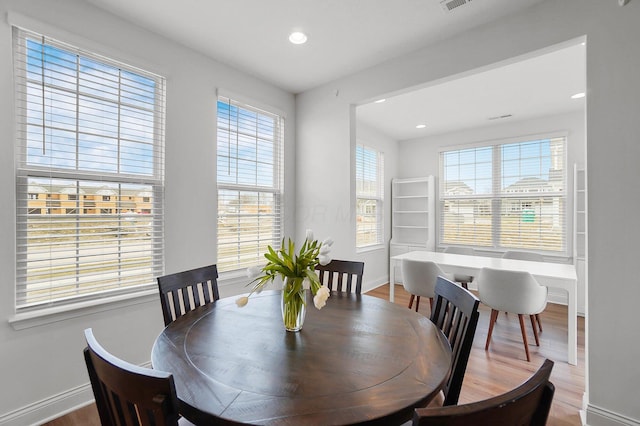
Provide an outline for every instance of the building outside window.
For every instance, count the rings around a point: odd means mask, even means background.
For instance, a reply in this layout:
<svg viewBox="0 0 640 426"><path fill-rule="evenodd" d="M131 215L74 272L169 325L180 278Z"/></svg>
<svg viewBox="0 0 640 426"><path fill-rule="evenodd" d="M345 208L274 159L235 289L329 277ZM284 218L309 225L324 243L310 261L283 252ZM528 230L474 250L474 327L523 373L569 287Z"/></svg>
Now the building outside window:
<svg viewBox="0 0 640 426"><path fill-rule="evenodd" d="M439 245L464 245L504 250L517 249L543 252L553 255L567 255L566 206L566 137L551 137L547 138L445 151L440 154L440 222Z"/></svg>
<svg viewBox="0 0 640 426"><path fill-rule="evenodd" d="M16 144L17 254L16 311L20 312L155 288L155 279L163 270L163 224L164 110L165 80L161 77L26 30L13 27L17 139ZM149 205L142 202L141 193L153 194L152 207L148 215L141 214Z"/></svg>
<svg viewBox="0 0 640 426"><path fill-rule="evenodd" d="M218 269L222 272L241 270L249 266L263 264L267 246L280 247L282 235L283 163L284 117L225 97L219 97L217 107L217 175L218 209L217 227L218 233Z"/></svg>
<svg viewBox="0 0 640 426"><path fill-rule="evenodd" d="M362 144L357 144L356 149L356 248L363 248L383 244L384 234L383 229L383 210L384 166L383 153Z"/></svg>

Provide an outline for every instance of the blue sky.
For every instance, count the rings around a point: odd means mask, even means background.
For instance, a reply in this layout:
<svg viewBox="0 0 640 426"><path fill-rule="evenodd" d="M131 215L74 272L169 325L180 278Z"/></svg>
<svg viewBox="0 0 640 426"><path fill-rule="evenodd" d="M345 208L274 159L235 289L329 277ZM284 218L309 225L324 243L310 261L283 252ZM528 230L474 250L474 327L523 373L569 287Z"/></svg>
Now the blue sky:
<svg viewBox="0 0 640 426"><path fill-rule="evenodd" d="M267 114L262 114L218 100L217 107L218 111L217 162L217 175L219 183L272 187L276 185L277 150L275 138L277 133L277 118Z"/></svg>
<svg viewBox="0 0 640 426"><path fill-rule="evenodd" d="M156 84L154 80L93 59L80 56L60 48L27 39L27 109L26 116L28 140L27 145L27 164L90 172L131 174L151 176L155 173L153 155L157 129L154 115L156 92Z"/></svg>
<svg viewBox="0 0 640 426"><path fill-rule="evenodd" d="M548 181L551 164L551 139L544 139L516 143L458 150L443 153L444 159L444 175L445 181L462 181L478 194L489 194L492 190L492 177L494 173L494 166L500 167L496 172L501 178L501 188L503 189L526 177L533 177ZM493 165L494 148L498 148L501 161L499 165Z"/></svg>

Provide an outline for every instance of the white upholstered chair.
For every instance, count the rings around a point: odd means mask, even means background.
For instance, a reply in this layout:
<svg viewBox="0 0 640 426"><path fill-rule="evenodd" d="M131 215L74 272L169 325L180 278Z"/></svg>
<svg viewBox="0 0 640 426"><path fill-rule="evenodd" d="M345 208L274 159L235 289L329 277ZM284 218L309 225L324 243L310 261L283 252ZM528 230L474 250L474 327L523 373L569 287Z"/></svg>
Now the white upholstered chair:
<svg viewBox="0 0 640 426"><path fill-rule="evenodd" d="M449 253L465 255L475 255L475 250L471 247L448 246L444 250L445 253ZM465 289L468 289L468 284L473 281L473 276L455 273L453 275L453 281L460 283Z"/></svg>
<svg viewBox="0 0 640 426"><path fill-rule="evenodd" d="M442 276L452 280L450 275L445 273L436 263L432 262L419 261L407 259L402 259L401 265L402 269L403 285L405 289L410 295L409 309L411 309L415 298L416 302L415 311L418 311L421 296L429 298L431 305L435 294L435 288L438 276Z"/></svg>
<svg viewBox="0 0 640 426"><path fill-rule="evenodd" d="M544 262L545 260L543 255L534 252L520 251L512 250L514 251L507 251L503 253L502 258L507 259L525 260L530 261ZM534 315L538 326L539 332L542 332L542 327L539 315Z"/></svg>
<svg viewBox="0 0 640 426"><path fill-rule="evenodd" d="M501 311L514 313L518 315L527 361L530 361L530 357L524 322L524 315L529 315L532 324L536 345L539 346L538 330L536 326L536 316L545 309L547 301L547 287L540 285L529 272L499 270L488 268L482 268L476 279L480 301L492 309L485 349L488 350L494 326L499 313Z"/></svg>

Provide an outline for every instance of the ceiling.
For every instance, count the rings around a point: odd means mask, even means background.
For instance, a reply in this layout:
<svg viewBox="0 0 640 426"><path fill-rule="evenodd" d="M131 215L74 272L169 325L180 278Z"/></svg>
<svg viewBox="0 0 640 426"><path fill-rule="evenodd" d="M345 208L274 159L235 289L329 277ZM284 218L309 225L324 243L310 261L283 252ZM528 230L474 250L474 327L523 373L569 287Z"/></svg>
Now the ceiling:
<svg viewBox="0 0 640 426"><path fill-rule="evenodd" d="M359 106L356 111L358 119L394 140L406 140L463 130L532 119L559 114L584 111L586 98L572 99L572 95L586 92L586 45L579 43L567 47L461 78L430 86L386 99L383 103L371 103ZM426 124L425 128L415 128L419 124Z"/></svg>
<svg viewBox="0 0 640 426"><path fill-rule="evenodd" d="M293 93L298 93L413 51L528 7L543 0L456 0L465 4L446 13L438 0L151 0L86 0L97 6L149 30L165 36L217 60L249 73ZM292 45L287 38L292 30L301 30L308 34L308 42L303 45Z"/></svg>
<svg viewBox="0 0 640 426"><path fill-rule="evenodd" d="M292 93L299 93L403 55L534 5L541 0L216 0L85 0L137 25L176 41L205 55L255 76ZM584 46L564 50L391 98L384 103L358 107L358 118L373 125L380 131L397 141L439 133L563 112L584 106L584 100L569 100L570 95L585 89ZM293 45L288 40L289 33L294 30L305 31L309 41L302 45ZM449 11L442 7L443 2L463 4ZM495 120L487 118L509 114L513 117ZM419 122L428 125L423 129L414 128Z"/></svg>

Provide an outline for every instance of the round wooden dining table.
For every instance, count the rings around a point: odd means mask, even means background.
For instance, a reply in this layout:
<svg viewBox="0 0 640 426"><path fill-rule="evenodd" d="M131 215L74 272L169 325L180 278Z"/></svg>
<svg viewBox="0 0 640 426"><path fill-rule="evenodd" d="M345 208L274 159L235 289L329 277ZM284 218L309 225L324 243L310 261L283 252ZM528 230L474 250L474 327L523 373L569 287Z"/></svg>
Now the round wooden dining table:
<svg viewBox="0 0 640 426"><path fill-rule="evenodd" d="M251 296L248 304L240 309L235 303L235 297L225 298L198 308L170 323L157 338L152 349L153 368L173 374L182 416L197 424L320 425L376 424L381 425L400 424L412 418L414 408L424 406L443 386L451 365L451 349L445 336L428 318L411 310L372 296L332 292L325 307L317 311L310 299L302 331L294 333L285 331L281 314L279 291L265 291Z"/></svg>

